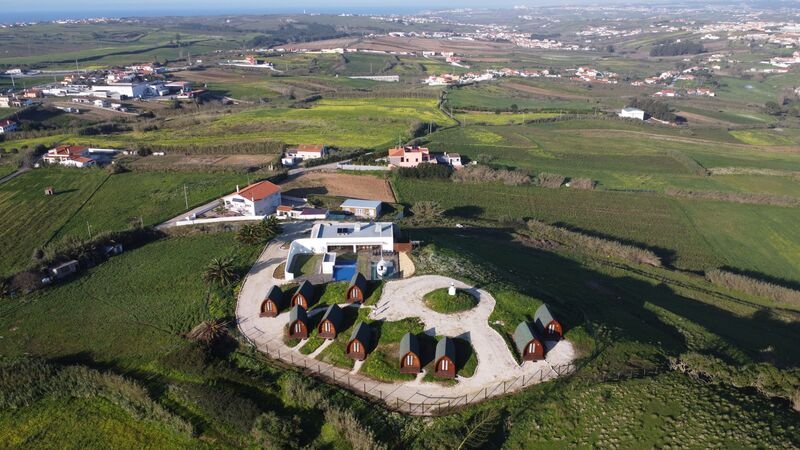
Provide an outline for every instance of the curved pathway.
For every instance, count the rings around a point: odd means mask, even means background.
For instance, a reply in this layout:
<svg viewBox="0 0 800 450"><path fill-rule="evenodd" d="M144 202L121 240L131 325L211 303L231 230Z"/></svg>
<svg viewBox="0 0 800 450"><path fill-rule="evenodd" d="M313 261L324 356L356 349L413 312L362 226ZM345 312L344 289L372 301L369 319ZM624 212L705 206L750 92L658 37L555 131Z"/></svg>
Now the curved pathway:
<svg viewBox="0 0 800 450"><path fill-rule="evenodd" d="M355 391L384 402L389 406L414 414L433 414L439 409L463 405L517 390L529 385L548 380L572 369L571 363L575 357L573 346L566 340L550 343L546 359L542 361L517 363L502 336L489 326L488 319L497 302L487 291L475 289L457 280L442 276L428 275L386 282L380 299L370 315L370 319L391 321L420 316L427 334L461 337L470 341L479 362L474 375L468 378L459 377L454 385L435 383L408 382L380 382L357 373L358 363L353 370L338 367L322 362L299 352L300 345L290 348L283 343L283 336L288 318L288 311L275 318L259 318L260 303L271 285L286 283L273 278L274 269L284 261L289 248L284 244L306 234L311 224L288 224L285 228L286 233L268 245L248 274L240 291L236 311L236 319L240 330L253 345L273 358L308 370ZM457 287L469 290L479 298L478 306L470 310L451 315L438 313L427 308L423 300L423 295L437 288L448 287L453 282Z"/></svg>

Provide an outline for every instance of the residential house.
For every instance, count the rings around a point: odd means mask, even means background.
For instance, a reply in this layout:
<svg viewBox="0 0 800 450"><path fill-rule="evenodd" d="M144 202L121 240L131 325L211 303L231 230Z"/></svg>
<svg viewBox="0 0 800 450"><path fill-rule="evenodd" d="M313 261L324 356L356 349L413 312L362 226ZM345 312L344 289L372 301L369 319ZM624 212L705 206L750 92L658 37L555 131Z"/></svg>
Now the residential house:
<svg viewBox="0 0 800 450"><path fill-rule="evenodd" d="M436 160L431 158L430 152L428 148L412 146L408 146L404 147L398 147L389 149L388 161L390 165L398 167L415 167L422 163L436 162Z"/></svg>
<svg viewBox="0 0 800 450"><path fill-rule="evenodd" d="M631 107L627 107L622 109L618 115L622 118L629 118L641 120L645 120L645 112L640 109Z"/></svg>
<svg viewBox="0 0 800 450"><path fill-rule="evenodd" d="M371 327L362 321L355 325L346 349L346 356L352 359L362 361L366 359L367 351L371 345L372 335Z"/></svg>
<svg viewBox="0 0 800 450"><path fill-rule="evenodd" d="M459 168L462 166L462 162L460 154L456 153L451 153L445 152L441 157L437 158L440 163L449 165L454 168Z"/></svg>
<svg viewBox="0 0 800 450"><path fill-rule="evenodd" d="M57 164L70 167L76 167L80 168L94 166L96 165L96 161L89 156L89 148L84 146L62 145L48 151L42 158L45 163L52 164Z"/></svg>
<svg viewBox="0 0 800 450"><path fill-rule="evenodd" d="M676 97L677 95L676 91L671 89L666 89L657 92L652 95L655 97Z"/></svg>
<svg viewBox="0 0 800 450"><path fill-rule="evenodd" d="M342 323L343 319L343 313L340 307L335 304L331 304L326 310L317 327L319 337L330 340L335 339L338 333L338 329Z"/></svg>
<svg viewBox="0 0 800 450"><path fill-rule="evenodd" d="M289 338L304 339L308 338L309 324L306 309L296 305L290 310L288 332Z"/></svg>
<svg viewBox="0 0 800 450"><path fill-rule="evenodd" d="M399 369L400 373L405 373L416 374L421 372L421 356L419 342L417 336L407 332L401 339L399 350Z"/></svg>
<svg viewBox="0 0 800 450"><path fill-rule="evenodd" d="M236 192L223 197L224 207L230 210L246 216L267 216L276 212L281 203L281 191L280 187L268 181L262 181L250 185L242 189L237 186Z"/></svg>
<svg viewBox="0 0 800 450"><path fill-rule="evenodd" d="M355 217L375 218L379 217L381 213L382 202L377 200L370 200L348 199L341 204L340 208L345 211L352 213Z"/></svg>
<svg viewBox="0 0 800 450"><path fill-rule="evenodd" d="M541 342L536 337L533 329L529 323L524 321L518 325L513 335L513 339L522 360L523 361L536 361L544 358L544 348Z"/></svg>
<svg viewBox="0 0 800 450"><path fill-rule="evenodd" d="M534 315L534 324L539 335L546 339L553 339L558 340L563 336L562 327L560 323L554 318L546 304L542 304L537 310Z"/></svg>
<svg viewBox="0 0 800 450"><path fill-rule="evenodd" d="M306 144L301 144L296 148L294 152L297 158L302 160L311 159L316 159L324 157L328 155L329 151L328 147L324 145Z"/></svg>
<svg viewBox="0 0 800 450"><path fill-rule="evenodd" d="M17 123L11 120L5 119L4 120L0 120L0 134L4 134L5 133L14 131L18 129L18 127Z"/></svg>
<svg viewBox="0 0 800 450"><path fill-rule="evenodd" d="M438 341L436 346L434 362L435 366L434 372L434 376L438 378L455 378L456 372L456 367L455 363L456 359L456 354L454 341L450 337L445 337Z"/></svg>
<svg viewBox="0 0 800 450"><path fill-rule="evenodd" d="M282 290L277 286L272 286L268 292L260 307L260 317L276 317L280 312L284 305Z"/></svg>

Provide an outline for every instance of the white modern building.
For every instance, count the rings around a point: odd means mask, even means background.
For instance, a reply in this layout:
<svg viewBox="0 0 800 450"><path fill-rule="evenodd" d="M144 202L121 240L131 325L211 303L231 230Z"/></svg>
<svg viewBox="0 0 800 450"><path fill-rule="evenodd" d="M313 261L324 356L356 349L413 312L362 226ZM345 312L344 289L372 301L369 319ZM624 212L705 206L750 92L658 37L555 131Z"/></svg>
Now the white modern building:
<svg viewBox="0 0 800 450"><path fill-rule="evenodd" d="M281 191L280 187L268 181L262 181L250 185L242 189L236 188L236 192L223 197L223 203L225 208L245 216L262 217L275 213L281 202Z"/></svg>
<svg viewBox="0 0 800 450"><path fill-rule="evenodd" d="M631 118L641 120L645 120L645 112L640 109L631 107L627 107L622 109L618 116L624 118Z"/></svg>
<svg viewBox="0 0 800 450"><path fill-rule="evenodd" d="M290 270L294 257L301 254L324 254L327 262L332 266L335 262L335 254L337 250L355 252L361 249L379 249L383 251L394 251L395 225L390 222L360 223L318 223L313 226L309 238L297 239L291 243L285 266L285 280L294 280L294 275Z"/></svg>

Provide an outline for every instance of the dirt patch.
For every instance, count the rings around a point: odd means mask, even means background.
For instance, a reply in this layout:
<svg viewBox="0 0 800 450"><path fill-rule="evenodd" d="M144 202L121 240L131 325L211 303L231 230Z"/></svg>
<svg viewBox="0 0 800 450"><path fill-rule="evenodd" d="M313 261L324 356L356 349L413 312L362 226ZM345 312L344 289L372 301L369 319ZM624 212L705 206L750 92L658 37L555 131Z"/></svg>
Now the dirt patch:
<svg viewBox="0 0 800 450"><path fill-rule="evenodd" d="M326 172L308 172L282 185L283 193L288 196L303 197L313 194L347 197L352 198L378 200L391 203L396 201L387 180L369 175L360 175Z"/></svg>
<svg viewBox="0 0 800 450"><path fill-rule="evenodd" d="M555 97L569 99L579 99L583 100L590 99L590 97L575 94L571 94L528 85L514 82L506 82L504 86L518 91L550 97Z"/></svg>
<svg viewBox="0 0 800 450"><path fill-rule="evenodd" d="M733 126L737 125L732 122L727 121L695 113L688 112L684 111L678 111L676 115L686 118L689 122L693 122L711 124L723 126Z"/></svg>
<svg viewBox="0 0 800 450"><path fill-rule="evenodd" d="M131 168L148 169L160 169L172 167L179 168L196 168L200 169L207 168L221 169L228 168L238 169L255 168L261 168L267 166L275 160L275 155L168 155L164 156L150 156L137 159L130 163Z"/></svg>

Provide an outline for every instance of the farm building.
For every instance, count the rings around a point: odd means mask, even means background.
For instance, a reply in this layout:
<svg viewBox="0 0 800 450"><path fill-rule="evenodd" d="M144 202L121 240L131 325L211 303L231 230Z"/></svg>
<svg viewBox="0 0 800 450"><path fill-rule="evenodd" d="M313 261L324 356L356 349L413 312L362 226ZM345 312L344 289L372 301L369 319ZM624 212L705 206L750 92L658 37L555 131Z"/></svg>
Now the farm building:
<svg viewBox="0 0 800 450"><path fill-rule="evenodd" d="M561 339L562 335L562 329L561 325L552 315L546 304L542 304L535 313L534 318L534 323L536 327L536 331L545 339Z"/></svg>
<svg viewBox="0 0 800 450"><path fill-rule="evenodd" d="M328 155L328 150L327 146L323 145L307 144L300 144L295 150L296 157L303 160L310 159L315 159L324 157Z"/></svg>
<svg viewBox="0 0 800 450"><path fill-rule="evenodd" d="M327 218L328 214L328 210L320 208L296 208L286 205L280 205L276 211L276 217L280 219L316 220L323 220Z"/></svg>
<svg viewBox="0 0 800 450"><path fill-rule="evenodd" d="M356 272L352 279L346 295L346 299L348 303L354 303L356 302L361 303L364 301L366 289L366 279L360 272Z"/></svg>
<svg viewBox="0 0 800 450"><path fill-rule="evenodd" d="M645 120L645 112L640 109L631 107L627 107L622 109L618 115L622 118L631 118L641 120Z"/></svg>
<svg viewBox="0 0 800 450"><path fill-rule="evenodd" d="M536 361L544 358L544 348L541 342L536 337L533 329L529 323L523 320L517 327L513 335L513 339L523 361Z"/></svg>
<svg viewBox="0 0 800 450"><path fill-rule="evenodd" d="M341 204L340 208L345 211L352 213L355 217L375 218L380 217L382 202L377 200L370 200L348 199Z"/></svg>
<svg viewBox="0 0 800 450"><path fill-rule="evenodd" d="M260 307L260 317L276 317L280 312L280 310L283 306L283 296L282 292L278 286L272 286L268 292Z"/></svg>
<svg viewBox="0 0 800 450"><path fill-rule="evenodd" d="M291 307L298 306L302 308L307 310L309 306L314 300L314 287L312 283L307 280L302 282L293 295L291 299Z"/></svg>
<svg viewBox="0 0 800 450"><path fill-rule="evenodd" d="M236 188L236 192L223 197L224 207L230 210L246 216L266 216L275 213L278 207L281 203L281 191L280 187L268 181L262 181L250 185L242 189Z"/></svg>
<svg viewBox="0 0 800 450"><path fill-rule="evenodd" d="M326 310L318 326L318 335L323 338L331 340L336 338L340 326L343 318L343 313L337 304L331 304Z"/></svg>
<svg viewBox="0 0 800 450"><path fill-rule="evenodd" d="M399 356L400 372L403 373L418 374L421 370L421 363L419 342L417 336L407 332L401 339L399 350Z"/></svg>
<svg viewBox="0 0 800 450"><path fill-rule="evenodd" d="M456 358L455 345L452 339L448 337L444 337L437 343L435 353L435 364L434 375L439 378L455 378L456 372L455 360Z"/></svg>
<svg viewBox="0 0 800 450"><path fill-rule="evenodd" d="M55 148L51 149L42 157L43 161L49 164L57 164L65 166L82 168L92 166L96 164L95 160L89 157L90 151L88 147L82 146L62 145Z"/></svg>
<svg viewBox="0 0 800 450"><path fill-rule="evenodd" d="M306 339L308 336L309 325L306 310L298 306L294 306L290 311L288 333L289 338Z"/></svg>
<svg viewBox="0 0 800 450"><path fill-rule="evenodd" d="M360 361L366 359L367 350L371 344L372 330L371 332L370 326L363 322L359 322L354 328L347 345L346 356L349 358Z"/></svg>

